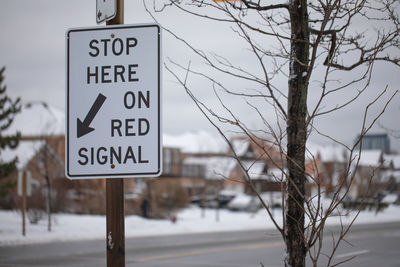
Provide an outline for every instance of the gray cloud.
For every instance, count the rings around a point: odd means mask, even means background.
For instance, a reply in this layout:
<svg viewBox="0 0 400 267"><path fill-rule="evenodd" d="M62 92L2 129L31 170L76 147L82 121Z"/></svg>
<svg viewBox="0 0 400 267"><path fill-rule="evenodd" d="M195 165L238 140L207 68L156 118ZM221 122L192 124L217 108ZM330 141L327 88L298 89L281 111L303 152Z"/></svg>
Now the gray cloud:
<svg viewBox="0 0 400 267"><path fill-rule="evenodd" d="M14 97L20 96L24 102L35 100L43 100L59 108L64 109L65 71L65 31L69 28L91 26L95 26L95 1L85 1L77 0L65 1L43 0L32 1L12 0L1 0L0 5L2 12L0 19L0 31L2 35L0 45L0 65L7 66L6 79L9 94ZM207 23L200 19L187 16L170 8L166 13L157 14L164 26L171 28L184 37L197 47L207 51L214 51L232 59L233 63L238 63L247 68L257 71L257 67L241 41L230 30L229 26L222 23ZM389 83L391 93L400 83L399 69L392 67L381 67L377 65L371 90L351 106L333 115L316 119L315 124L324 132L333 134L345 143L350 143L357 134L365 105ZM168 72L163 70L163 107L164 131L168 133L177 133L202 129L213 131L206 119L200 114L191 100ZM186 66L191 60L191 66L195 69L205 70L201 60L196 59L182 45L164 31L162 51L165 63L170 58ZM131 1L125 0L125 24L152 22L151 18L145 11L141 1ZM195 95L213 105L217 111L223 109L218 105L209 82L201 81L191 74L190 79ZM247 120L251 127L258 127L260 120L253 114L249 116L250 109L240 97L230 97L228 105L234 108L243 120ZM396 97L385 115L381 119L382 124L389 128L400 131L398 116L400 107L400 98ZM262 89L255 86L250 86L234 80L224 80L231 90L254 89ZM335 95L324 106L333 106L356 91ZM263 113L273 121L274 115L270 109L264 106ZM310 106L315 100L318 90L310 90ZM277 83L282 90L286 90L287 82L283 79ZM392 139L393 146L400 150L400 141ZM379 102L372 110L377 113L383 102ZM328 142L316 136L312 140L319 142ZM219 74L210 72L217 78L224 78ZM378 125L373 131L384 131ZM262 106L262 101L256 103ZM182 71L176 72L185 75Z"/></svg>

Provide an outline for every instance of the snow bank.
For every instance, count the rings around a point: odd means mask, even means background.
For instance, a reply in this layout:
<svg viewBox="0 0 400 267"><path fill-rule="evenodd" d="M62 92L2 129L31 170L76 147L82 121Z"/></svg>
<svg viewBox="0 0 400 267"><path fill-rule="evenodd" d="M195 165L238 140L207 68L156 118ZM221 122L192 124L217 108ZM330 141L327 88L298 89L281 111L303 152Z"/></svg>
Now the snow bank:
<svg viewBox="0 0 400 267"><path fill-rule="evenodd" d="M252 230L261 229L272 229L274 226L264 210L260 210L256 213L238 212L233 212L226 210L220 210L218 215L217 210L206 209L204 213L199 207L191 207L182 211L178 214L176 223L166 220L152 220L146 219L136 216L126 216L125 223L125 228L126 238L141 236L152 236L174 234L196 233L222 231ZM27 233L25 237L22 236L22 223L21 214L13 211L0 211L0 246L65 241L95 239L104 239L105 235L106 223L105 216L61 214L54 215L52 232L47 232L47 222L44 218L36 225L27 224ZM373 211L365 211L361 212L355 224L370 223L376 223L400 221L400 206L390 206L382 212L377 214ZM328 222L329 225L335 225L340 224L340 217L332 217ZM281 209L274 209L274 215L277 221L281 221ZM344 223L348 223L352 220L351 216L341 218Z"/></svg>

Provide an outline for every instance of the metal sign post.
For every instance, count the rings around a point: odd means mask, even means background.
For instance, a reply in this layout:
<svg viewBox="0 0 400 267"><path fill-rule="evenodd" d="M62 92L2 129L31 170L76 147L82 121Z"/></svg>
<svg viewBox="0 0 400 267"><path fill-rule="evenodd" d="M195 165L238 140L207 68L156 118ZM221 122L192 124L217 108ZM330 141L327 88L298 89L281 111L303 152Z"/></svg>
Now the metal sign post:
<svg viewBox="0 0 400 267"><path fill-rule="evenodd" d="M25 236L26 234L26 206L27 188L27 177L25 169L22 174L22 201L21 199L22 205L22 226L22 235Z"/></svg>
<svg viewBox="0 0 400 267"><path fill-rule="evenodd" d="M118 178L116 179L106 179L106 237L107 259L107 267L125 267L125 237L124 218L125 220L124 211L124 184L122 178Z"/></svg>

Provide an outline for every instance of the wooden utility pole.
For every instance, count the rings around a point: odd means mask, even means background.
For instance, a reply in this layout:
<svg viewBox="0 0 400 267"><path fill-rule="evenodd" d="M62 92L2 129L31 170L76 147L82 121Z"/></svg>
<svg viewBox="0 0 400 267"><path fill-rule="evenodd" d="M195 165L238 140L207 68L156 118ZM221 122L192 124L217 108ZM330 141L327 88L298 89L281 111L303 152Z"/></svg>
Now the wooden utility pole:
<svg viewBox="0 0 400 267"><path fill-rule="evenodd" d="M125 267L125 242L124 219L125 219L124 212L124 184L122 178L115 178L111 179L106 179L106 237L107 259L107 267ZM117 9L115 18L107 22L107 25L116 25L124 23L124 0L117 0Z"/></svg>
<svg viewBox="0 0 400 267"><path fill-rule="evenodd" d="M27 182L26 171L23 171L22 174L22 197L21 201L22 219L22 235L25 236L26 234L26 205L27 187Z"/></svg>
<svg viewBox="0 0 400 267"><path fill-rule="evenodd" d="M107 259L107 267L125 267L125 242L124 219L125 219L124 212L124 197L123 178L116 178L114 179L106 179L106 226L107 230L106 235Z"/></svg>

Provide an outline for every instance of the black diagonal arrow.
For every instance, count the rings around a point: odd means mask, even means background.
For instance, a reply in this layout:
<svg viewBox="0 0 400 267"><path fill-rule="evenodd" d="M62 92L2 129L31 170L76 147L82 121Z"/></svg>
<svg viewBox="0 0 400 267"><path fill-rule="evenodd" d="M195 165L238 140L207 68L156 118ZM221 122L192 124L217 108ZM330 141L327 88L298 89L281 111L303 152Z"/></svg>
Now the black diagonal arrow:
<svg viewBox="0 0 400 267"><path fill-rule="evenodd" d="M99 9L99 11L97 15L99 21L102 15L101 11Z"/></svg>
<svg viewBox="0 0 400 267"><path fill-rule="evenodd" d="M106 99L105 95L99 94L96 99L85 118L83 122L78 118L77 121L77 137L79 138L93 131L95 129L89 126L93 120L103 104Z"/></svg>

